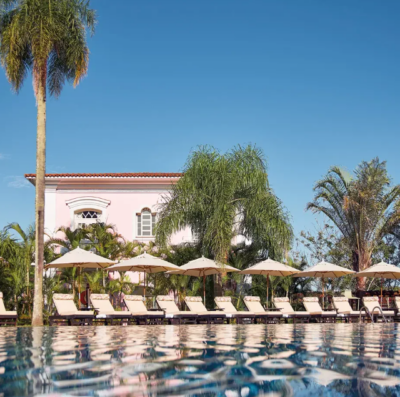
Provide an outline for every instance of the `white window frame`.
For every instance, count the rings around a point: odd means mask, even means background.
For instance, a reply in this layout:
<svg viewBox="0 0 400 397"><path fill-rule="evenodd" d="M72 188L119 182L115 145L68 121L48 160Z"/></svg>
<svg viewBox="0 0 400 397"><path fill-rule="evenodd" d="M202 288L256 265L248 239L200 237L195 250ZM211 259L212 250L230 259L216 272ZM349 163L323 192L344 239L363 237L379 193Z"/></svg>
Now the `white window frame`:
<svg viewBox="0 0 400 397"><path fill-rule="evenodd" d="M64 203L70 208L70 224L72 229L76 229L75 220L75 214L87 210L91 210L96 211L101 213L101 217L97 219L97 222L102 222L106 223L108 215L108 208L112 201L97 197L87 196L83 196L68 200Z"/></svg>
<svg viewBox="0 0 400 397"><path fill-rule="evenodd" d="M146 207L136 214L135 234L137 238L144 238L149 239L154 238L154 227L157 221L157 215L154 211L153 213L150 208ZM150 234L148 235L144 235L143 232L143 214L149 214L150 216ZM140 226L140 231L139 229Z"/></svg>
<svg viewBox="0 0 400 397"><path fill-rule="evenodd" d="M81 225L85 225L84 226L80 228L84 228L90 225L103 222L102 221L102 213L100 210L94 209L86 209L82 210L79 210L75 211L74 216L74 228L78 228L80 224ZM96 212L97 214L97 218L78 218L77 215L85 211L89 211Z"/></svg>

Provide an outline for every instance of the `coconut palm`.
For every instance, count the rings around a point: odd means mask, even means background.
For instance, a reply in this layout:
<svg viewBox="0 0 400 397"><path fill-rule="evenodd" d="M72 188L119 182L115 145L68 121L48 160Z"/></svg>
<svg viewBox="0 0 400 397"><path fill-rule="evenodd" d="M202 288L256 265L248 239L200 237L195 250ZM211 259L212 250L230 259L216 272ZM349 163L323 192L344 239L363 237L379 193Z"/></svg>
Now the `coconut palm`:
<svg viewBox="0 0 400 397"><path fill-rule="evenodd" d="M86 26L93 34L95 25L95 12L88 7L89 1L73 0L0 0L0 60L5 69L8 80L17 93L20 89L28 73L32 71L34 91L37 103L37 142L36 175L36 258L34 309L32 321L32 325L43 325L43 294L42 290L44 249L44 201L46 133L46 100L47 92L58 97L66 80L72 81L75 87L88 71L89 51L86 42Z"/></svg>
<svg viewBox="0 0 400 397"><path fill-rule="evenodd" d="M385 237L396 233L396 228L400 223L400 185L392 186L386 167L386 162L381 162L376 158L369 162L362 162L357 168L352 176L338 167L332 167L324 178L315 185L314 189L316 193L313 201L306 206L315 213L321 213L327 216L334 224L343 236L344 242L351 251L352 255L352 266L354 271L362 271L370 266L372 254ZM365 280L362 278L358 278L358 289L365 290Z"/></svg>
<svg viewBox="0 0 400 397"><path fill-rule="evenodd" d="M209 147L203 147L196 151L189 157L184 170L184 176L173 186L161 205L156 230L156 243L165 247L171 234L189 226L197 237L204 254L226 263L228 252L233 238L237 236L244 237L261 250L268 251L270 256L280 257L290 246L292 238L292 229L286 212L269 185L265 159L261 151L255 147L250 146L243 148L239 146L224 155Z"/></svg>

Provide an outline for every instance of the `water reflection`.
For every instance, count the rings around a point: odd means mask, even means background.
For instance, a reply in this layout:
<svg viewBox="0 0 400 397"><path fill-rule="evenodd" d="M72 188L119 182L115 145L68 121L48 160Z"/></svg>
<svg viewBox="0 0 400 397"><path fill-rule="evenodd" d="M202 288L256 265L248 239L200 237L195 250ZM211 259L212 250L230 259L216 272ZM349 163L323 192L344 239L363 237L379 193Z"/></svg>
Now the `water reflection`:
<svg viewBox="0 0 400 397"><path fill-rule="evenodd" d="M196 325L174 326L87 327L29 328L0 328L0 396L12 396L57 394L81 396L137 396L252 396L260 395L279 396L385 396L400 395L400 330L397 324L298 324L258 325Z"/></svg>

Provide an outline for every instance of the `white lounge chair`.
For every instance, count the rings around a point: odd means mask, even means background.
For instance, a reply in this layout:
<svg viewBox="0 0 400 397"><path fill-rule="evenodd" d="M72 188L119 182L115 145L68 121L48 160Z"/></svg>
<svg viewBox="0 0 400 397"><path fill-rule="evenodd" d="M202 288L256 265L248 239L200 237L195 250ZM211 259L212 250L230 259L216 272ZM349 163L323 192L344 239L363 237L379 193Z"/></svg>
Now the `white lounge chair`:
<svg viewBox="0 0 400 397"><path fill-rule="evenodd" d="M231 298L232 297L215 297L214 300L217 306L221 311L222 309L224 313L230 315L237 320L237 323L250 322L254 322L255 316L255 314L249 311L237 311L237 310L232 303Z"/></svg>
<svg viewBox="0 0 400 397"><path fill-rule="evenodd" d="M279 309L281 313L289 316L289 318L292 318L294 322L297 322L298 320L308 322L312 316L311 315L308 311L295 311L291 305L288 297L274 297L273 300L274 306Z"/></svg>
<svg viewBox="0 0 400 397"><path fill-rule="evenodd" d="M157 296L156 301L159 307L165 312L165 316L170 323L179 324L181 323L196 322L198 316L194 313L182 311L180 311L176 304L174 298L168 295L163 296Z"/></svg>
<svg viewBox="0 0 400 397"><path fill-rule="evenodd" d="M326 321L331 320L335 320L337 317L337 312L335 311L324 311L321 306L320 306L318 297L307 297L303 298L303 303L306 310L312 315L316 316L320 316L321 319Z"/></svg>
<svg viewBox="0 0 400 397"><path fill-rule="evenodd" d="M149 323L154 324L154 323L158 324L162 324L165 318L164 311L149 311L146 307L144 303L144 298L140 295L124 295L124 301L127 308L131 314L133 319L135 319L138 324L145 324Z"/></svg>
<svg viewBox="0 0 400 397"><path fill-rule="evenodd" d="M279 310L273 311L265 310L261 303L260 297L254 296L244 296L244 302L247 308L250 312L254 313L256 321L259 320L265 323L276 323L284 316L288 319L288 315L284 315Z"/></svg>
<svg viewBox="0 0 400 397"><path fill-rule="evenodd" d="M381 316L381 311L383 312L384 316L389 318L390 321L395 315L394 311L387 310L383 311L380 305L378 296L369 296L367 297L363 297L362 300L363 300L363 304L369 311L371 315L377 316Z"/></svg>
<svg viewBox="0 0 400 397"><path fill-rule="evenodd" d="M7 311L4 305L3 298L3 294L4 293L0 292L0 325L12 325L16 326L17 320L17 312L15 311Z"/></svg>
<svg viewBox="0 0 400 397"><path fill-rule="evenodd" d="M200 323L204 322L208 323L224 323L225 319L227 318L226 314L222 311L208 311L204 305L201 296L191 296L185 298L185 302L191 312L198 315L197 322Z"/></svg>
<svg viewBox="0 0 400 397"><path fill-rule="evenodd" d="M359 318L361 312L361 316L365 316L367 312L354 311L350 305L347 297L333 297L333 304L338 313L343 315L348 318Z"/></svg>
<svg viewBox="0 0 400 397"><path fill-rule="evenodd" d="M53 302L56 308L57 314L49 317L50 325L58 324L59 325L91 325L93 321L94 317L94 311L82 311L78 310L74 302L74 298L72 294L53 294Z"/></svg>
<svg viewBox="0 0 400 397"><path fill-rule="evenodd" d="M93 307L97 313L96 319L97 318L99 319L104 318L106 323L112 325L116 321L122 324L127 324L132 317L130 311L116 311L111 304L108 294L91 294L90 299Z"/></svg>

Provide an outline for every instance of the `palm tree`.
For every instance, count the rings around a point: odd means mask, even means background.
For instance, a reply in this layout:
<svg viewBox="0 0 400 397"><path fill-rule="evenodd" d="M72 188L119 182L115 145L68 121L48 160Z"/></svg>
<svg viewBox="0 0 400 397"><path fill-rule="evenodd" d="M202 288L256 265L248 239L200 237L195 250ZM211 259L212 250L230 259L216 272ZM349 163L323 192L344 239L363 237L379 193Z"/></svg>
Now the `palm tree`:
<svg viewBox="0 0 400 397"><path fill-rule="evenodd" d="M132 291L135 286L135 284L131 282L129 276L125 275L125 272L121 272L120 277L109 281L109 290L112 296L113 295L117 292L118 298L118 304L122 309L122 297L123 293L128 293L129 295L130 291Z"/></svg>
<svg viewBox="0 0 400 397"><path fill-rule="evenodd" d="M88 230L79 228L75 229L71 229L70 227L61 227L56 231L64 233L65 237L64 239L60 238L51 238L48 240L50 244L58 245L65 248L69 251L81 246L83 241L88 238Z"/></svg>
<svg viewBox="0 0 400 397"><path fill-rule="evenodd" d="M327 216L338 229L343 236L344 242L352 253L352 266L355 271L363 271L371 265L371 258L374 251L385 237L396 234L396 228L400 223L400 185L392 186L386 167L386 162L381 162L376 158L369 162L362 162L355 171L353 177L338 167L332 167L324 178L315 185L314 189L316 193L313 201L306 206L315 213L321 213ZM365 290L365 282L364 278L358 278L358 289Z"/></svg>
<svg viewBox="0 0 400 397"><path fill-rule="evenodd" d="M35 226L31 225L24 231L21 226L17 223L11 223L4 228L8 231L12 230L20 236L21 240L19 243L19 253L18 257L22 264L25 268L25 281L26 293L29 299L30 295L30 277L31 265L34 260L35 256Z"/></svg>
<svg viewBox="0 0 400 397"><path fill-rule="evenodd" d="M88 232L87 236L90 242L91 247L95 249L98 254L99 255L112 260L118 259L123 251L125 242L123 236L117 233L114 225L107 224L101 223L96 223L91 225L87 232Z"/></svg>
<svg viewBox="0 0 400 397"><path fill-rule="evenodd" d="M51 95L58 97L66 80L72 81L75 87L88 71L89 51L86 42L86 26L93 34L96 20L95 12L88 7L89 1L73 0L0 0L0 60L5 69L7 77L15 91L19 91L29 71L32 71L37 107L37 144L36 167L36 210L35 289L32 325L43 325L43 293L42 289L43 277L44 243L44 203L46 134L46 103L47 89Z"/></svg>
<svg viewBox="0 0 400 397"><path fill-rule="evenodd" d="M184 170L184 175L171 189L170 193L164 197L164 201L160 206L159 218L156 229L156 243L165 247L172 233L189 226L198 238L203 254L213 256L221 262L226 262L228 252L234 237L241 236L248 240L259 249L278 259L290 246L293 234L287 213L269 185L265 159L261 151L255 147L250 146L243 148L239 146L223 156L211 147L202 147L190 156Z"/></svg>

